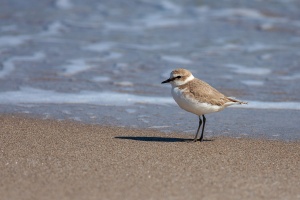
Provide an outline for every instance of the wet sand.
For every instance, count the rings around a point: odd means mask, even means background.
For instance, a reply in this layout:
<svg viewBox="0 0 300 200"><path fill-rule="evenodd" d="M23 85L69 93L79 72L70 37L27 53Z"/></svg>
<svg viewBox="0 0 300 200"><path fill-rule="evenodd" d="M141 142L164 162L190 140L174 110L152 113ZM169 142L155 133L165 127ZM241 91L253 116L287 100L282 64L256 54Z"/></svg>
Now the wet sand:
<svg viewBox="0 0 300 200"><path fill-rule="evenodd" d="M240 139L221 137L212 138L202 143L187 143L186 140L189 136L174 133L167 134L151 130L143 130L95 125L88 125L72 122L34 119L21 116L1 115L0 120L0 146L1 150L0 177L0 199L144 199L300 199L300 142L286 142L244 138Z"/></svg>

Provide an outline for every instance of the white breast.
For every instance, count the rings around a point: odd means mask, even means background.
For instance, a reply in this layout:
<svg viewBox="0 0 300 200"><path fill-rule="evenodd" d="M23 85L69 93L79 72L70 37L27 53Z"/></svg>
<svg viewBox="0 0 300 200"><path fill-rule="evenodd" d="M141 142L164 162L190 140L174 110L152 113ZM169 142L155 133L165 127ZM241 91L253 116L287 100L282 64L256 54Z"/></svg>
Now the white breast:
<svg viewBox="0 0 300 200"><path fill-rule="evenodd" d="M184 93L183 94L184 90L181 90L177 87L173 87L172 90L172 95L177 104L183 109L187 111L195 114L199 116L202 115L206 114L220 111L224 109L224 107L210 104L208 103L200 102L197 100L188 96L188 95Z"/></svg>

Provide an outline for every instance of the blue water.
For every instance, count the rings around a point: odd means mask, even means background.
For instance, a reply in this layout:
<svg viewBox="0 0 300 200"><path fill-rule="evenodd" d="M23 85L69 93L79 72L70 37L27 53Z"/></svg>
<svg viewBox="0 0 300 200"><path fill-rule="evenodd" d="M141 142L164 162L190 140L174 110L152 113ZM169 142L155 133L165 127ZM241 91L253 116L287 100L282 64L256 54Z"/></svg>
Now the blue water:
<svg viewBox="0 0 300 200"><path fill-rule="evenodd" d="M248 106L229 108L224 111L207 116L206 137L221 135L229 135L235 137L266 137L272 139L295 140L300 138L299 124L300 110L300 6L298 1L277 0L271 3L262 1L245 2L227 1L136 1L95 1L66 0L46 1L29 0L25 2L2 2L0 9L1 16L0 23L0 113L23 113L43 118L70 119L83 122L142 128L153 128L168 132L174 131L193 135L197 126L197 117L179 109L171 98L170 87L159 83L167 78L172 69L180 67L189 69L197 77L209 83L225 94L249 102Z"/></svg>

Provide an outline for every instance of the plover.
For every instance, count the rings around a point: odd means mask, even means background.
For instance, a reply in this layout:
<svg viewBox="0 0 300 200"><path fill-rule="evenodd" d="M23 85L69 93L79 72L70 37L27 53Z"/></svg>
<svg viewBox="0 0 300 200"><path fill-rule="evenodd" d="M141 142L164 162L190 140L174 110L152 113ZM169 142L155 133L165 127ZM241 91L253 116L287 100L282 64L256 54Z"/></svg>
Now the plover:
<svg viewBox="0 0 300 200"><path fill-rule="evenodd" d="M200 138L200 143L203 139L203 135L206 121L205 114L221 111L225 108L232 105L237 104L247 104L247 102L243 102L230 97L227 97L211 86L207 83L194 77L191 72L185 69L180 68L173 70L170 74L170 78L162 82L162 84L169 83L173 86L171 92L174 99L180 108L197 115L199 118L199 123L197 131L195 137L192 141L196 142L198 137L199 131L202 124L201 115L203 120L202 132Z"/></svg>

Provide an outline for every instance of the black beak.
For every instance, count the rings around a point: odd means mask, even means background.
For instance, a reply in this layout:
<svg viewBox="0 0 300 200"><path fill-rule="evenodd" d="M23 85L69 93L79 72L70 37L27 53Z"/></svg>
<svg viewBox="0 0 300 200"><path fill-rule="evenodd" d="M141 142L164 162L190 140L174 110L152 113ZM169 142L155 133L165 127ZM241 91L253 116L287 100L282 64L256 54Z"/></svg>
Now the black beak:
<svg viewBox="0 0 300 200"><path fill-rule="evenodd" d="M169 79L166 80L161 83L161 84L168 83L173 80L169 78Z"/></svg>
<svg viewBox="0 0 300 200"><path fill-rule="evenodd" d="M168 83L174 80L176 78L170 78L166 80L161 83L161 84Z"/></svg>

